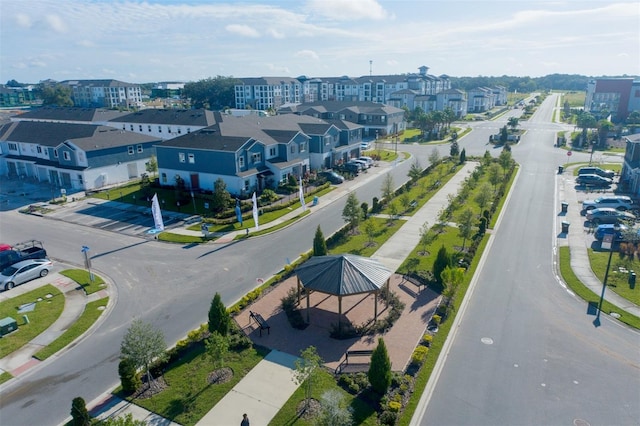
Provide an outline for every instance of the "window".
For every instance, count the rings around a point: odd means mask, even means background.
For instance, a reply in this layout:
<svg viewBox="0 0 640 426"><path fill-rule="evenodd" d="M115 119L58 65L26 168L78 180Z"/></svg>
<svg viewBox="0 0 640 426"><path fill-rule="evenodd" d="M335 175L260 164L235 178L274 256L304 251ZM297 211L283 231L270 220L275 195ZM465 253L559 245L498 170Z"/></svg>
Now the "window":
<svg viewBox="0 0 640 426"><path fill-rule="evenodd" d="M269 155L272 157L276 156L276 149L275 147L271 147L269 151Z"/></svg>
<svg viewBox="0 0 640 426"><path fill-rule="evenodd" d="M134 127L132 123L130 126L130 130L133 131L134 131Z"/></svg>
<svg viewBox="0 0 640 426"><path fill-rule="evenodd" d="M168 127L168 131L167 129L168 133L171 133L171 127Z"/></svg>
<svg viewBox="0 0 640 426"><path fill-rule="evenodd" d="M261 162L261 153L253 153L252 156L253 163L257 163Z"/></svg>
<svg viewBox="0 0 640 426"><path fill-rule="evenodd" d="M67 151L63 151L63 157L65 161L69 161L71 160L70 155L71 154Z"/></svg>
<svg viewBox="0 0 640 426"><path fill-rule="evenodd" d="M139 132L142 132L143 130L143 126L141 125L139 125Z"/></svg>
<svg viewBox="0 0 640 426"><path fill-rule="evenodd" d="M166 173L162 173L161 176L162 183L166 184L167 182L167 175Z"/></svg>
<svg viewBox="0 0 640 426"><path fill-rule="evenodd" d="M240 157L239 158L239 167L242 168L244 167L244 162L245 164L244 157L242 156Z"/></svg>
<svg viewBox="0 0 640 426"><path fill-rule="evenodd" d="M82 174L78 174L77 177L78 181L80 185L83 185L83 178Z"/></svg>
<svg viewBox="0 0 640 426"><path fill-rule="evenodd" d="M162 129L161 126L158 126L158 132L161 133L162 133Z"/></svg>
<svg viewBox="0 0 640 426"><path fill-rule="evenodd" d="M152 132L152 128L151 125L148 125L148 132Z"/></svg>
<svg viewBox="0 0 640 426"><path fill-rule="evenodd" d="M306 150L306 142L302 142L301 144L300 142L300 152L305 152Z"/></svg>
<svg viewBox="0 0 640 426"><path fill-rule="evenodd" d="M181 130L180 126L177 130L177 133L180 134L181 134Z"/></svg>
<svg viewBox="0 0 640 426"><path fill-rule="evenodd" d="M9 150L17 151L18 149L17 144L13 143L9 143L8 146Z"/></svg>
<svg viewBox="0 0 640 426"><path fill-rule="evenodd" d="M244 183L244 190L247 191L249 190L250 181L249 180L245 180Z"/></svg>
<svg viewBox="0 0 640 426"><path fill-rule="evenodd" d="M54 157L57 158L58 158L58 153L57 149L54 149Z"/></svg>
<svg viewBox="0 0 640 426"><path fill-rule="evenodd" d="M181 163L185 163L186 160L185 153L179 153L179 162Z"/></svg>
<svg viewBox="0 0 640 426"><path fill-rule="evenodd" d="M142 153L143 151L143 147L140 143L138 146L137 144L137 151L138 153Z"/></svg>
<svg viewBox="0 0 640 426"><path fill-rule="evenodd" d="M124 124L123 123L122 130L126 130L126 125Z"/></svg>
<svg viewBox="0 0 640 426"><path fill-rule="evenodd" d="M40 154L42 153L42 148L41 146L37 146L37 153Z"/></svg>
<svg viewBox="0 0 640 426"><path fill-rule="evenodd" d="M293 143L290 147L290 151L293 155L295 152L295 146Z"/></svg>
<svg viewBox="0 0 640 426"><path fill-rule="evenodd" d="M134 147L132 146L128 146L128 153L129 155L133 155L134 153Z"/></svg>
<svg viewBox="0 0 640 426"><path fill-rule="evenodd" d="M188 161L190 164L194 164L195 162L195 155L191 153L189 154L188 155Z"/></svg>
<svg viewBox="0 0 640 426"><path fill-rule="evenodd" d="M190 133L191 131L191 129L189 128L187 128L187 133Z"/></svg>

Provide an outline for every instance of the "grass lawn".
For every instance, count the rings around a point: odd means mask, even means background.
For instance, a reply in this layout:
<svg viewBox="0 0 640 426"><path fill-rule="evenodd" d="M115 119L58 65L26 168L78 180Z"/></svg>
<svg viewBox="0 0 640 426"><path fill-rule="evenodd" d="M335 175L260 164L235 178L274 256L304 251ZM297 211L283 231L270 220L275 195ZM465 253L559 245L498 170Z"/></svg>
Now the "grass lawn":
<svg viewBox="0 0 640 426"><path fill-rule="evenodd" d="M329 254L335 254L348 253L361 256L369 257L406 222L403 220L395 220L391 221L385 218L371 217L359 225L357 231L338 241L328 249ZM368 226L367 223L373 224L373 237L367 235L366 230Z"/></svg>
<svg viewBox="0 0 640 426"><path fill-rule="evenodd" d="M67 277L71 279L80 285L84 290L87 295L94 293L105 288L106 288L106 284L102 278L94 273L94 279L95 280L91 281L89 272L85 270L81 269L69 269L60 272L60 274Z"/></svg>
<svg viewBox="0 0 640 426"><path fill-rule="evenodd" d="M413 271L420 270L432 270L437 253L441 246L445 246L450 254L458 251L462 247L463 239L459 236L458 228L446 226L439 232L431 230L436 237L432 243L425 248L421 245L416 246L398 269L398 273L406 274ZM470 244L468 240L466 246Z"/></svg>
<svg viewBox="0 0 640 426"><path fill-rule="evenodd" d="M561 99L563 107L565 102L568 102L571 109L572 108L583 107L585 102L586 94L584 91L568 91L570 92L565 92Z"/></svg>
<svg viewBox="0 0 640 426"><path fill-rule="evenodd" d="M34 357L40 360L44 360L68 345L92 326L98 319L105 310L99 308L106 308L109 298L103 298L87 304L80 318L59 337L53 342L35 354Z"/></svg>
<svg viewBox="0 0 640 426"><path fill-rule="evenodd" d="M226 357L224 366L232 369L234 373L231 380L222 384L208 384L208 374L216 369L204 354L204 344L199 344L178 361L167 368L164 377L169 387L152 398L133 400L136 404L178 423L185 426L194 425L234 387L240 380L265 357L269 350L248 349L238 352L229 352Z"/></svg>
<svg viewBox="0 0 640 426"><path fill-rule="evenodd" d="M629 274L620 272L619 268L623 268L629 271L637 271L640 275L640 261L635 257L630 260L627 256L623 256L618 252L614 252L607 281L607 288L635 304L640 306L640 281L637 281L635 286L632 290L628 282ZM595 251L592 249L588 249L589 258L592 269L601 282L603 282L609 255L609 251Z"/></svg>
<svg viewBox="0 0 640 426"><path fill-rule="evenodd" d="M312 399L321 400L322 395L329 390L336 390L344 396L346 405L353 409L353 424L360 425L368 425L372 426L377 425L377 416L376 409L369 404L343 390L336 382L332 374L323 369L312 388ZM297 407L305 398L304 386L300 386L271 421L269 425L275 426L294 425L298 425L302 426L315 424L314 422L305 420L297 416Z"/></svg>
<svg viewBox="0 0 640 426"><path fill-rule="evenodd" d="M51 284L48 284L39 288L0 303L0 318L11 317L18 321L18 329L10 334L2 337L2 344L0 347L0 358L4 357L23 346L48 328L54 322L58 319L63 310L65 301L64 296L60 291ZM34 310L23 314L19 314L17 309L22 305L34 302L37 303ZM27 315L29 319L29 324L25 324L22 318L23 315Z"/></svg>
<svg viewBox="0 0 640 426"><path fill-rule="evenodd" d="M600 295L592 292L589 288L585 287L575 275L570 264L570 251L569 247L560 247L559 256L560 271L563 279L574 293L587 302L595 304L599 303ZM620 316L619 320L628 325L640 330L640 318L639 318L620 309L605 300L602 306L602 312L608 314L612 312L617 312Z"/></svg>

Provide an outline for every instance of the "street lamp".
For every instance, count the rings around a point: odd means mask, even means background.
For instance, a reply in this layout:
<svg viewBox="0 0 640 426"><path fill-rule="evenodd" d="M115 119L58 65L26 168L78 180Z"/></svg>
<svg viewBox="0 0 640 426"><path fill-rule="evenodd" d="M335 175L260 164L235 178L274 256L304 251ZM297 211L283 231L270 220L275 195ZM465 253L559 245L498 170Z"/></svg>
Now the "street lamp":
<svg viewBox="0 0 640 426"><path fill-rule="evenodd" d="M609 253L608 262L606 267L602 290L599 302L598 307L596 318L593 322L594 326L596 327L600 326L600 316L606 288L612 257L614 251L613 247L615 239L617 235L620 230L620 224L614 224L614 233L604 235L600 248L609 249Z"/></svg>

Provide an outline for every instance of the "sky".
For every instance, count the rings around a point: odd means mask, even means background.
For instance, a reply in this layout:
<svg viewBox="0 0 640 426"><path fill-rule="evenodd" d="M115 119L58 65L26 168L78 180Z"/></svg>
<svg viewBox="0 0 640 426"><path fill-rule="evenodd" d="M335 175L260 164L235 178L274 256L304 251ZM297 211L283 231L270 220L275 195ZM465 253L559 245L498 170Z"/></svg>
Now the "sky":
<svg viewBox="0 0 640 426"><path fill-rule="evenodd" d="M555 73L594 76L640 75L640 1L574 0L563 1L509 0L281 0L262 1L174 0L122 1L104 0L0 0L0 84L14 79L22 83L36 83L43 80L92 79L113 79L134 83L173 81L187 82L218 76L249 77L332 77L416 73L419 66L428 66L430 74L455 76L524 76L537 77Z"/></svg>

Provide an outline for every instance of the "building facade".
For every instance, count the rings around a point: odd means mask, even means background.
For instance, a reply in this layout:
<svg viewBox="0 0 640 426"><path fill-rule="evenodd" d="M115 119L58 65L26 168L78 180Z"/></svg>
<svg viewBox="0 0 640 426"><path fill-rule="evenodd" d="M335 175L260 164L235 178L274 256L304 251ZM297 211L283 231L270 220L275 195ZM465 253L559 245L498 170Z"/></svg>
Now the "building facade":
<svg viewBox="0 0 640 426"><path fill-rule="evenodd" d="M640 104L640 81L635 81L631 78L601 78L588 81L584 109L599 119L607 118L610 114L612 122L620 122L625 120L630 112L637 109Z"/></svg>
<svg viewBox="0 0 640 426"><path fill-rule="evenodd" d="M142 99L142 93L140 85L113 80L68 80L60 83L71 88L74 105L78 107L132 108L138 108L143 106Z"/></svg>

